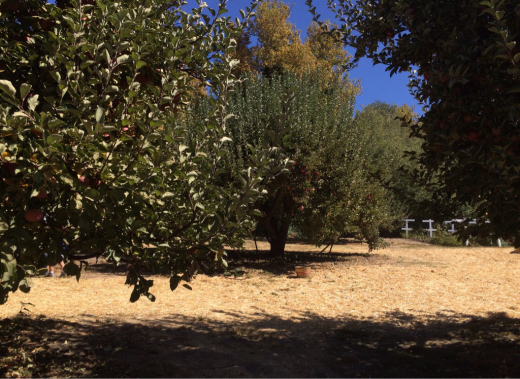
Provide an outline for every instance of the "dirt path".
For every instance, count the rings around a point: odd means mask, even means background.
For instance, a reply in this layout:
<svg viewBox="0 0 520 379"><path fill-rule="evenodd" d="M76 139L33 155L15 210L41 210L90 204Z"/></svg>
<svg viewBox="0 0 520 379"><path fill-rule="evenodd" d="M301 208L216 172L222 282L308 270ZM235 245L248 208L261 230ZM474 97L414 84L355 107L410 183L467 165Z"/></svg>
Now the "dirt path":
<svg viewBox="0 0 520 379"><path fill-rule="evenodd" d="M129 303L130 289L124 285L124 273L109 273L101 267L86 273L77 284L74 279L35 279L35 288L27 295L16 293L0 310L2 321L0 357L6 353L13 358L2 358L0 372L4 376L30 376L259 377L446 376L520 376L520 255L510 255L508 248L442 248L401 240L394 240L389 248L367 255L366 245L352 244L335 246L332 255L314 256L311 252L320 250L297 242L288 246L292 260L309 260L314 269L311 279L294 279L293 263L273 266L260 258L249 260L245 254L230 262L247 270L244 279L199 275L192 284L192 291L181 288L172 293L165 277L155 276L152 291L157 297L155 304L143 299L134 304ZM11 320L20 311L20 301L33 303L30 316ZM23 337L14 342L12 330L19 330ZM23 353L35 362L23 362ZM266 243L259 243L259 250L266 248ZM252 241L246 248L254 249Z"/></svg>

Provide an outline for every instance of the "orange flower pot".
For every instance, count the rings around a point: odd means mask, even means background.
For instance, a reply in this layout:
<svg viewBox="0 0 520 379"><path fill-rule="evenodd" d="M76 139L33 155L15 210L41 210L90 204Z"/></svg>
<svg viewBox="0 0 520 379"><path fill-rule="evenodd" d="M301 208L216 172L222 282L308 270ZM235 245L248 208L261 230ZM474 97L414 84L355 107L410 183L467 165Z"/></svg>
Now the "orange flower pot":
<svg viewBox="0 0 520 379"><path fill-rule="evenodd" d="M300 278L306 278L310 276L311 272L311 266L296 266L295 269L296 275Z"/></svg>

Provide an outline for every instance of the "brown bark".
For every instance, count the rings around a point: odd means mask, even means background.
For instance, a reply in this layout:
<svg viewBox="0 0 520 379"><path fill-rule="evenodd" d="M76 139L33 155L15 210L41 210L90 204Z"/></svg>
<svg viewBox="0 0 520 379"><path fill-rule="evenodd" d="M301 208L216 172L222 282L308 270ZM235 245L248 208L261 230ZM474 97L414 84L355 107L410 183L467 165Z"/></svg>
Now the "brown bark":
<svg viewBox="0 0 520 379"><path fill-rule="evenodd" d="M269 242L271 246L270 251L272 257L280 257L284 255L285 247L287 240L289 228L292 218L292 199L288 197L283 197L282 190L279 190L274 200L262 221L262 223L266 231ZM279 210L277 215L277 209Z"/></svg>

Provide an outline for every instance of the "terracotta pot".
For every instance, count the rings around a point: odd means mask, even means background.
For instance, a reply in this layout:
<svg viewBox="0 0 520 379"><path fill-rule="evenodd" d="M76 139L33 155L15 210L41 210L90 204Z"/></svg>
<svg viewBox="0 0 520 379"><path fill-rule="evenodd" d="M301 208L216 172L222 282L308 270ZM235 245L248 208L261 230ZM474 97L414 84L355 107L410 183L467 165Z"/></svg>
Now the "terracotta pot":
<svg viewBox="0 0 520 379"><path fill-rule="evenodd" d="M311 266L296 266L295 269L296 275L300 278L306 278L310 276L311 272Z"/></svg>

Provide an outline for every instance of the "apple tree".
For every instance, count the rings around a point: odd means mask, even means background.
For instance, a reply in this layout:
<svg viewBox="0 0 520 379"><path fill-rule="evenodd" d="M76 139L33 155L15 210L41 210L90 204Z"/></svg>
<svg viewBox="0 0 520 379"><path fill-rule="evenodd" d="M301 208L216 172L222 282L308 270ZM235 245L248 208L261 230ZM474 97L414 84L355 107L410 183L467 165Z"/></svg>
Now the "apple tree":
<svg viewBox="0 0 520 379"><path fill-rule="evenodd" d="M330 69L322 69L302 75L287 73L282 76L262 77L252 76L241 84L241 88L231 99L229 106L237 117L229 122L230 135L234 141L234 152L225 159L232 168L230 172L238 172L246 163L250 152L268 144L281 133L284 137L279 149L293 161L288 174L278 176L266 185L268 195L258 200L258 208L263 214L257 219L271 246L272 257L283 256L290 225L296 228L312 243L319 245L326 241L335 241L346 233L351 233L359 239L369 243L370 250L379 247L383 242L379 237L379 226L390 224L393 219L387 192L375 177L371 176L366 157L367 147L363 142L364 133L353 117L355 98L358 88L346 78L337 73L332 75Z"/></svg>
<svg viewBox="0 0 520 379"><path fill-rule="evenodd" d="M6 303L10 291L30 291L32 277L43 264L57 264L63 254L68 262L64 271L79 278L85 259L102 256L115 264L124 262L130 265L126 283L134 287L131 302L145 296L154 301L149 289L154 283L141 275L141 267L167 269L171 275L171 290L175 289L181 280L189 281L200 265L207 260L225 263L223 246L238 244L252 221L253 205L261 194L272 161L283 162L277 149L269 146L255 151L239 173L241 184L230 189L218 181L221 160L225 158L232 143L225 128L230 116L227 106L235 81L230 70L238 63L230 58L241 23L224 17L226 0L220 0L218 10L209 9L202 1L189 14L181 8L187 3L181 0L109 1L73 0L55 5L39 0L0 0L0 303ZM189 130L183 120L192 110L197 99L206 96L210 104L204 118Z"/></svg>
<svg viewBox="0 0 520 379"><path fill-rule="evenodd" d="M514 239L515 246L520 246L520 177L519 173L520 161L520 4L515 0L414 1L388 0L369 0L361 2L346 0L332 1L327 2L341 21L341 28L329 32L341 32L344 43L356 49L353 63L366 56L376 64L384 64L391 73L411 71L410 91L425 105L425 112L412 127L412 135L424 139L423 150L417 157L423 168L416 177L434 190L434 202L439 215L448 215L458 204L470 204L476 208L478 224L465 230L465 234L486 235ZM307 0L312 12L316 13L311 0Z"/></svg>

